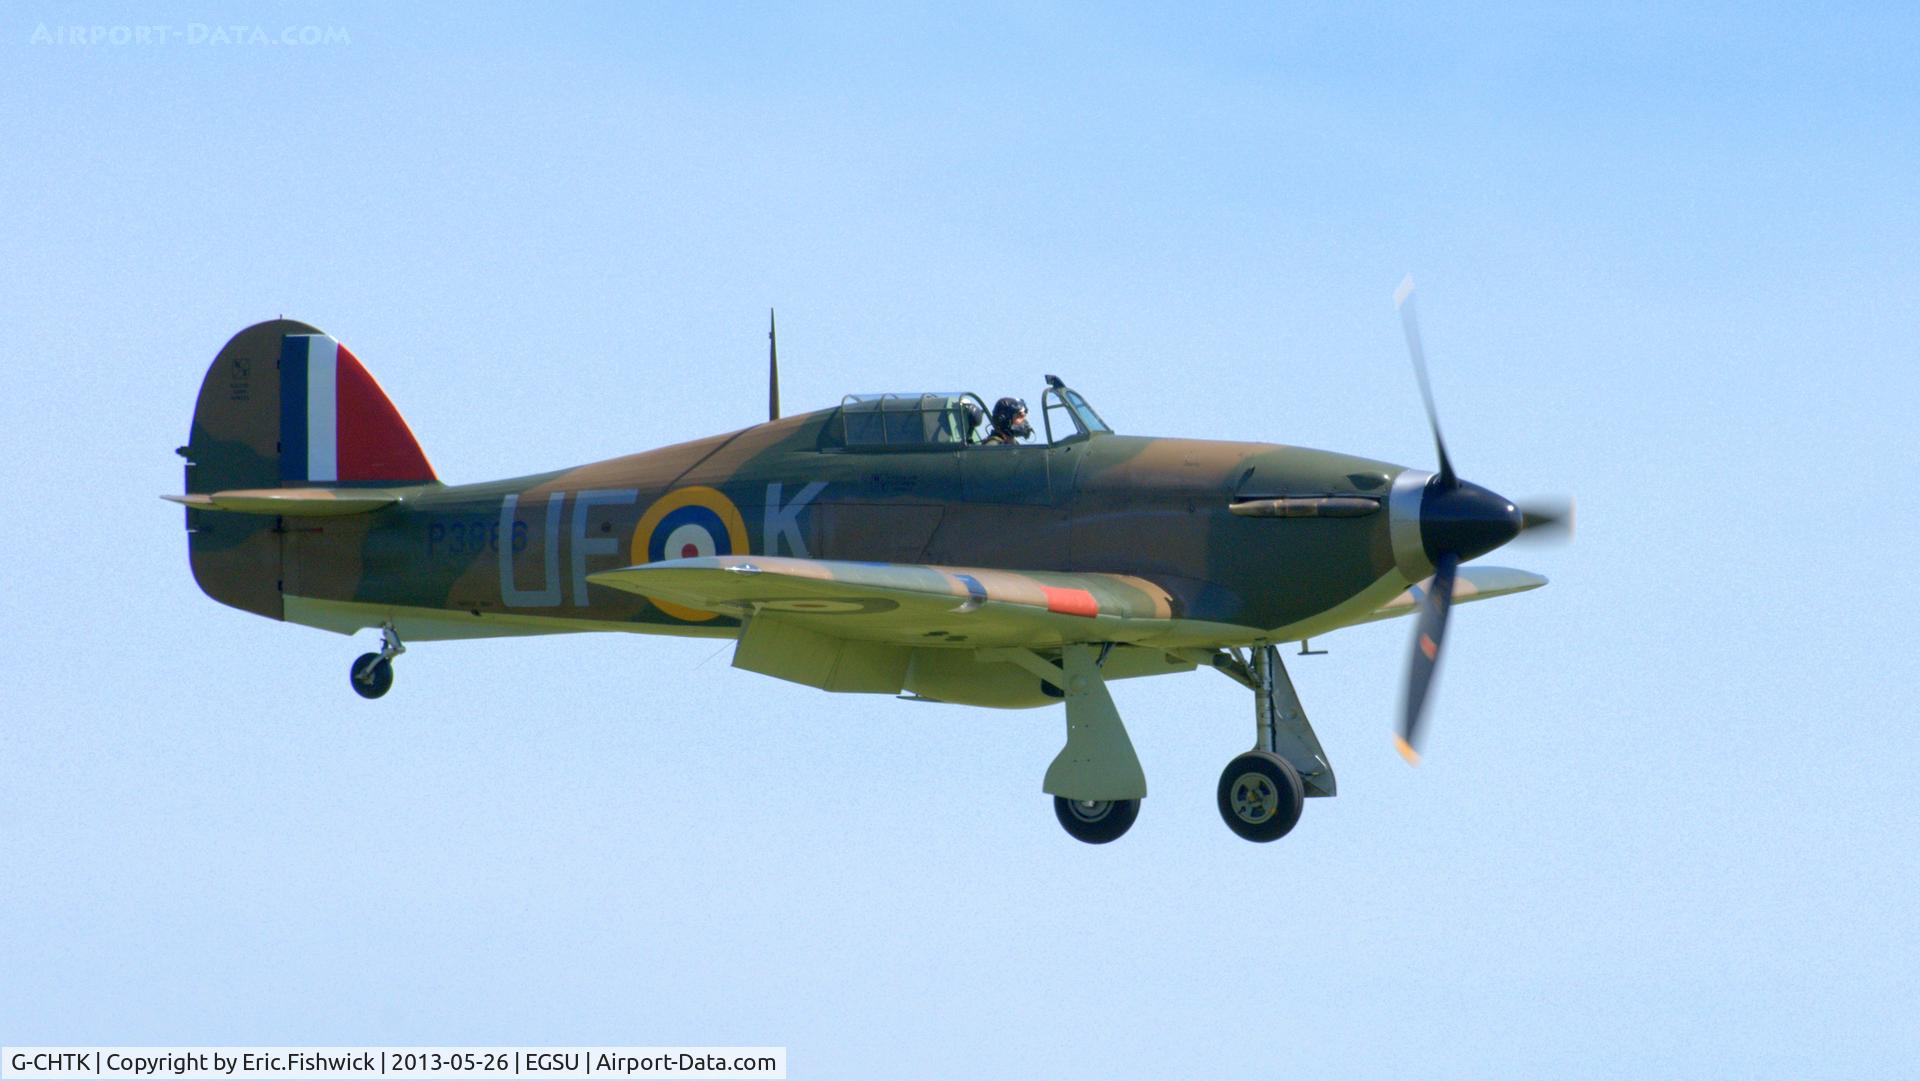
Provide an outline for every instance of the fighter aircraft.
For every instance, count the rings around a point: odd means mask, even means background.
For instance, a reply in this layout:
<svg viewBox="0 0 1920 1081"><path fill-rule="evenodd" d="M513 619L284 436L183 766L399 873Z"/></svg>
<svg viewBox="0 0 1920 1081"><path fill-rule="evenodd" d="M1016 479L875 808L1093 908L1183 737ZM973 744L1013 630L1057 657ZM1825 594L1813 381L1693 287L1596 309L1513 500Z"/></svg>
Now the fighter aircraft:
<svg viewBox="0 0 1920 1081"><path fill-rule="evenodd" d="M1208 667L1253 691L1255 746L1228 762L1215 791L1221 817L1238 836L1264 843L1291 831L1308 797L1333 797L1336 777L1289 679L1278 647L1394 615L1419 616L1396 745L1411 762L1452 604L1536 589L1546 579L1517 569L1464 565L1528 530L1565 530L1569 504L1526 509L1457 476L1442 441L1407 281L1396 296L1439 457L1436 472L1295 446L1119 435L1072 387L1048 375L1036 424L1002 415L997 436L986 401L969 392L851 394L831 408L780 416L776 345L770 340L769 420L737 431L559 471L484 483L441 483L407 425L359 359L336 339L307 324L279 318L240 330L207 370L185 447L186 522L193 575L209 597L248 612L346 634L377 627L382 645L351 664L350 686L366 699L387 693L404 642L561 632L624 631L732 639L734 666L822 689L1000 708L1065 705L1066 741L1042 778L1062 827L1081 842L1109 843L1132 826L1148 785L1107 682Z"/></svg>

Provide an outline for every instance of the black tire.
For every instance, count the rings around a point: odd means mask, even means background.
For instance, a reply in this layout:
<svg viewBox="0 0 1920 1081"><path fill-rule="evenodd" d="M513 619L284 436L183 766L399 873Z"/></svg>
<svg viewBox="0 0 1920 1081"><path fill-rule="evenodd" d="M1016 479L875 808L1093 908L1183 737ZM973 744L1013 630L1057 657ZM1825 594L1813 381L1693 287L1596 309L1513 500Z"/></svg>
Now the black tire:
<svg viewBox="0 0 1920 1081"><path fill-rule="evenodd" d="M350 668L350 682L353 690L363 698L376 699L384 695L390 689L394 678L391 662L377 653L368 653L359 657Z"/></svg>
<svg viewBox="0 0 1920 1081"><path fill-rule="evenodd" d="M1056 816L1065 830L1077 840L1090 844L1104 844L1116 840L1127 832L1137 818L1140 800L1131 799L1108 801L1078 801L1056 796L1054 800Z"/></svg>
<svg viewBox="0 0 1920 1081"><path fill-rule="evenodd" d="M1217 792L1218 809L1227 826L1245 840L1263 843L1279 839L1292 830L1301 816L1305 797L1304 784L1292 765L1270 751L1249 751L1233 759L1222 773Z"/></svg>

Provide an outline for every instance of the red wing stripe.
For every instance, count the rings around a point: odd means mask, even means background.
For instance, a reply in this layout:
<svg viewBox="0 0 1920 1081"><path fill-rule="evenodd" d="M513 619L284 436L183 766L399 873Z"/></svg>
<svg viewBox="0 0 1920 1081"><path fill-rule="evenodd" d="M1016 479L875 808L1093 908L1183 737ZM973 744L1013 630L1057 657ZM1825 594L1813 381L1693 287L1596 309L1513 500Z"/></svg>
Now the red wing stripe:
<svg viewBox="0 0 1920 1081"><path fill-rule="evenodd" d="M1090 618L1099 615L1098 602L1090 592L1082 589L1041 587L1046 599L1047 611Z"/></svg>

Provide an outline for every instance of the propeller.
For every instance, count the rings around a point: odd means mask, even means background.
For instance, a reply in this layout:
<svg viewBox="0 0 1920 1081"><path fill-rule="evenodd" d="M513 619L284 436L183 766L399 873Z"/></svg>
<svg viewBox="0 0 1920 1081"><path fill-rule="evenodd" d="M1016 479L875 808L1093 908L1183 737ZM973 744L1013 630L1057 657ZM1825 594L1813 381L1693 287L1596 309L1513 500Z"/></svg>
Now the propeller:
<svg viewBox="0 0 1920 1081"><path fill-rule="evenodd" d="M1434 570L1431 580L1416 589L1420 607L1396 747L1409 764L1419 764L1418 737L1442 649L1460 563L1490 551L1529 531L1542 536L1570 537L1574 515L1572 500L1545 500L1521 507L1484 487L1459 479L1447 452L1428 375L1416 309L1413 280L1409 274L1394 292L1397 306L1435 444L1439 467L1421 495L1419 515L1420 542Z"/></svg>

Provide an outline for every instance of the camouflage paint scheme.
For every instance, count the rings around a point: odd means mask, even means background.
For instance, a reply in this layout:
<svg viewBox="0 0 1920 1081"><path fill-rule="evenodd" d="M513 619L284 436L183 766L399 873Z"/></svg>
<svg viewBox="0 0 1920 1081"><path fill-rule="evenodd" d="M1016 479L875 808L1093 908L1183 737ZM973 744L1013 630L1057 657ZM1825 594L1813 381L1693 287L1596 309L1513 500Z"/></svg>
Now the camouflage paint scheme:
<svg viewBox="0 0 1920 1081"><path fill-rule="evenodd" d="M1453 475L1439 435L1410 306L1402 310L1442 469L1436 474L1346 455L1286 446L1115 435L1075 391L1049 375L1030 444L983 445L985 403L973 395L848 396L839 406L571 469L481 484L445 485L376 381L344 344L303 323L275 319L235 334L205 374L186 446L185 506L193 575L208 596L249 612L348 634L379 626L383 647L353 662L351 687L364 698L385 695L404 641L591 631L622 631L735 639L734 666L827 690L1006 708L1065 703L1067 739L1042 780L1064 829L1082 842L1107 843L1128 831L1148 783L1106 682L1210 666L1254 691L1256 742L1225 769L1215 796L1225 823L1246 840L1272 841L1292 830L1305 796L1334 796L1335 778L1276 647L1368 621L1420 613L1399 750L1407 757L1451 604L1535 589L1546 580L1518 569L1460 566L1556 514L1527 511Z"/></svg>
<svg viewBox="0 0 1920 1081"><path fill-rule="evenodd" d="M185 448L187 521L194 576L210 597L251 612L346 633L391 622L405 640L610 630L729 638L770 617L818 638L886 646L876 669L835 687L830 676L773 672L819 686L1007 706L1046 705L1058 693L1025 669L976 651L1015 646L1047 652L1072 641L1120 645L1108 677L1191 669L1200 651L1297 640L1412 609L1414 585L1433 571L1396 509L1395 492L1411 490L1429 474L1365 458L1277 445L1085 433L1008 448L951 443L895 449L848 447L838 406L562 471L476 484L389 480L305 486L283 480L278 360L284 336L322 333L303 323L277 319L237 333L209 368ZM1533 588L1545 580L1500 568L1463 568L1460 600Z"/></svg>

